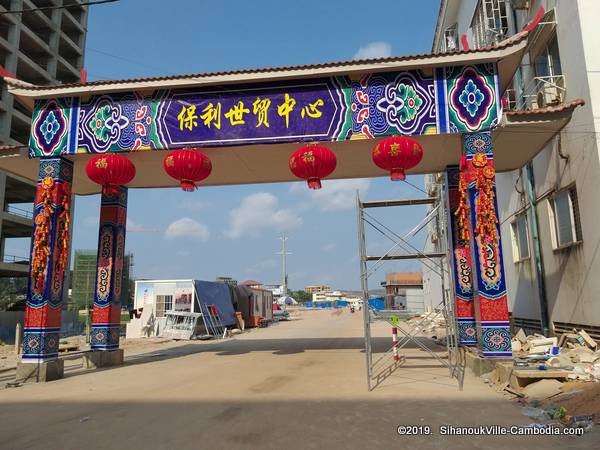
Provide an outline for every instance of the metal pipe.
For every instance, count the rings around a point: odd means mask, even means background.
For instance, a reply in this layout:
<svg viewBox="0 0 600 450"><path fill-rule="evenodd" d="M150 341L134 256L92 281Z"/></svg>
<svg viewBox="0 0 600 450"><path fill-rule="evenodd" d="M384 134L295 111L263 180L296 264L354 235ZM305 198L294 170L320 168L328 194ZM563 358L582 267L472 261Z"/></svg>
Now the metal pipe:
<svg viewBox="0 0 600 450"><path fill-rule="evenodd" d="M365 340L365 351L367 375L368 390L371 391L371 374L372 366L371 343L371 335L370 328L368 282L367 275L366 248L365 240L364 219L363 210L358 191L356 193L357 225L359 249L359 257L360 267L361 285L363 300L363 320Z"/></svg>
<svg viewBox="0 0 600 450"><path fill-rule="evenodd" d="M544 269L539 236L537 209L537 201L535 195L535 183L533 171L533 165L530 160L525 167L527 178L527 193L530 216L535 275L538 289L538 293L540 305L541 322L542 332L546 337L549 333L549 318L546 291L544 279Z"/></svg>

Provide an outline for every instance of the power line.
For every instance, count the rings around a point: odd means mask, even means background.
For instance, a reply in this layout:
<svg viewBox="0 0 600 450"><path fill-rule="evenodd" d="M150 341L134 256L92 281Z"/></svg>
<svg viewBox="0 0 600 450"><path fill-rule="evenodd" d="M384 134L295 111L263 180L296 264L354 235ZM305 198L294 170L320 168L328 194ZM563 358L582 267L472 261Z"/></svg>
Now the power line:
<svg viewBox="0 0 600 450"><path fill-rule="evenodd" d="M20 14L30 12L47 10L66 9L74 7L92 6L100 4L116 2L120 0L98 0L82 3L73 3L68 5L54 6L47 6L32 8L17 10L13 10L1 11L0 15L13 14Z"/></svg>

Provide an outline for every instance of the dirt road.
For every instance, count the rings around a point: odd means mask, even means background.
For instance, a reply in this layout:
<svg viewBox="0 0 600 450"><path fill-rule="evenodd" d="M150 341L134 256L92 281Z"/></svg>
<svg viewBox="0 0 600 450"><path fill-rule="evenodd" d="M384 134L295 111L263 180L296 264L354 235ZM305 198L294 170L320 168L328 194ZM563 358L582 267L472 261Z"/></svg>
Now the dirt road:
<svg viewBox="0 0 600 450"><path fill-rule="evenodd" d="M496 393L478 379L467 378L462 393L448 377L448 371L417 349L408 349L409 363L405 369L398 370L373 392L366 391L361 317L345 311L338 315L328 311L306 311L296 320L249 332L230 340L215 342L192 342L154 345L150 354L131 357L123 367L87 372L68 372L66 379L44 384L30 384L17 388L0 390L0 448L5 449L277 449L462 449L599 449L599 434L597 429L582 437L468 436L443 437L438 434L439 425L525 425L532 421L521 414L519 406ZM426 425L432 428L432 436L399 436L396 431L399 425ZM381 349L390 340L388 327L375 327Z"/></svg>

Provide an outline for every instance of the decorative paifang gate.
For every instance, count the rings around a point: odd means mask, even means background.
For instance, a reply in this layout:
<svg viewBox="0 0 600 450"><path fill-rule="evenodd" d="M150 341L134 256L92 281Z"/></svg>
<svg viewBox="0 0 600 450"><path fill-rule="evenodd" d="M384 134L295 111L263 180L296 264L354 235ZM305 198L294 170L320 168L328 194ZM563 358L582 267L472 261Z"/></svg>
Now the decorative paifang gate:
<svg viewBox="0 0 600 450"><path fill-rule="evenodd" d="M134 92L95 95L85 101L75 97L36 100L32 120L32 131L30 141L30 157L43 157L81 153L125 152L147 149L163 149L193 146L225 146L262 143L320 141L341 141L350 139L383 137L393 135L416 135L471 132L491 129L498 124L502 113L496 63L431 69L367 74L355 79L345 76L262 83L165 90L158 90L147 96Z"/></svg>

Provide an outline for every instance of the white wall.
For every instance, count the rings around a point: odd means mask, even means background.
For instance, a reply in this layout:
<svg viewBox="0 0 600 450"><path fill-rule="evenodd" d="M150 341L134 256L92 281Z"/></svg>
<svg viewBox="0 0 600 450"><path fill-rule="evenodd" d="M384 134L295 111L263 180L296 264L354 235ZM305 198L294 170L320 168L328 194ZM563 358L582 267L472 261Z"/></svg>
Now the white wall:
<svg viewBox="0 0 600 450"><path fill-rule="evenodd" d="M566 322L587 325L600 325L600 303L596 299L600 292L600 277L593 275L600 273L600 199L597 185L600 178L600 167L598 151L598 140L593 131L599 131L594 123L594 115L599 116L600 100L600 88L598 74L588 72L599 69L600 57L597 46L600 41L600 30L596 21L600 14L600 3L596 0L560 0L555 2L536 2L536 6L542 3L548 8L556 4L557 32L562 69L565 79L568 100L583 98L587 105L576 110L572 120L562 132L562 153L568 156L568 161L558 155L559 138L553 139L533 161L537 197L541 198L537 210L541 247L544 266L546 291L551 321ZM514 189L519 173L515 172L498 176L498 197L501 220L506 221L502 226L503 249L505 253L505 264L511 307L514 317L539 319L539 298L531 260L513 263L510 227L510 217L521 209L521 195ZM574 184L577 190L583 240L582 244L566 250L556 251L552 248L548 203L544 198L550 193ZM521 191L524 186L520 179L517 188Z"/></svg>
<svg viewBox="0 0 600 450"><path fill-rule="evenodd" d="M540 199L537 212L549 313L552 321L598 326L600 321L600 191L598 187L600 178L600 48L600 27L597 22L600 15L600 0L533 0L529 17L524 17L520 11L516 31L528 23L541 5L548 11L556 7L557 31L562 70L566 80L567 100L583 98L587 105L576 109L572 119L561 135L561 153L568 156L568 161L558 155L558 138L551 141L533 161L536 195ZM525 199L523 195L525 185L517 170L497 176L497 189L509 300L509 306L515 318L540 319L539 295L532 259L514 263L513 259L510 225L515 213L522 211ZM567 250L556 251L552 249L548 203L544 198L550 193L574 184L577 190L583 240L582 244ZM459 34L464 33L470 25L477 0L449 0L448 13L440 32L457 21ZM429 290L434 291L435 280L424 268L424 286L426 299ZM524 67L525 77L530 71L528 67ZM431 290L426 286L431 279Z"/></svg>

